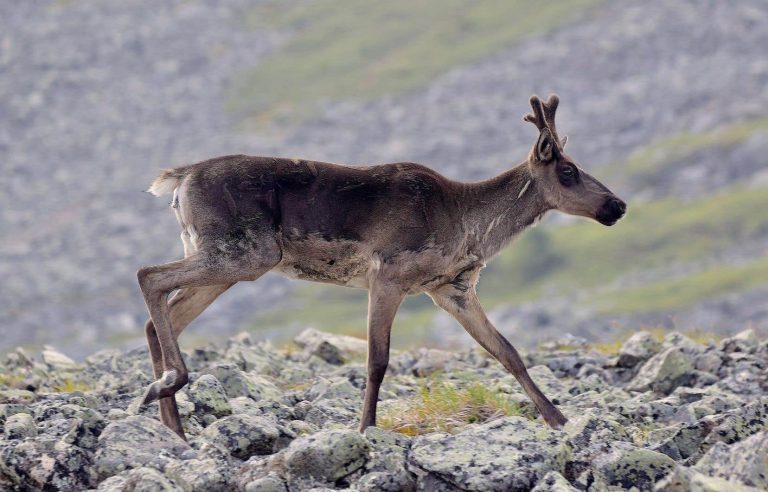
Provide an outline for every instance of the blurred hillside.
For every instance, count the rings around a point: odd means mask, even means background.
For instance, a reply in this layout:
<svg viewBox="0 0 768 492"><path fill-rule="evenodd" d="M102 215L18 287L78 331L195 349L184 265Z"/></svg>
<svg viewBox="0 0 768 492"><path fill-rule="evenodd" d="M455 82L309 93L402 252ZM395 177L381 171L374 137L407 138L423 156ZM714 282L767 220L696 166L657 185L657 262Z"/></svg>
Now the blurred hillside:
<svg viewBox="0 0 768 492"><path fill-rule="evenodd" d="M53 344L69 353L86 354L99 347L142 344L145 310L133 274L140 265L178 258L182 252L176 222L165 201L141 193L160 169L230 153L289 156L348 163L418 161L457 179L483 179L522 160L535 139L535 128L521 120L530 94L556 92L561 96L558 128L569 137L568 152L630 203L629 216L612 229L554 214L489 265L480 284L481 296L501 331L525 346L568 332L595 340L610 339L643 325L675 326L679 330L738 331L746 325L768 331L768 5L759 0L738 3L582 0L576 2L468 1L388 2L198 0L97 2L89 0L50 1L0 2L0 275L0 352L19 344ZM362 335L366 309L365 292L285 280L273 275L231 289L185 332L184 345L226 336L245 328L284 340L307 325ZM463 344L463 331L423 298L411 298L399 314L394 343Z"/></svg>

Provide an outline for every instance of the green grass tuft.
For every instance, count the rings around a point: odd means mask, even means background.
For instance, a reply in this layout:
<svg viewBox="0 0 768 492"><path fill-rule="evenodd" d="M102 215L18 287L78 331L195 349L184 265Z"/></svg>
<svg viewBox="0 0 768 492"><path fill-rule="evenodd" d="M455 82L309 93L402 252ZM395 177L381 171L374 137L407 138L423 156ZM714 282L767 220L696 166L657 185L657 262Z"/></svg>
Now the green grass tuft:
<svg viewBox="0 0 768 492"><path fill-rule="evenodd" d="M390 405L383 405L378 420L380 427L411 436L432 432L452 432L468 424L481 423L505 416L524 416L531 419L533 416L523 411L519 405L503 393L491 390L487 385L480 381L471 382L460 388L441 379L432 378L423 384L418 396L396 402Z"/></svg>

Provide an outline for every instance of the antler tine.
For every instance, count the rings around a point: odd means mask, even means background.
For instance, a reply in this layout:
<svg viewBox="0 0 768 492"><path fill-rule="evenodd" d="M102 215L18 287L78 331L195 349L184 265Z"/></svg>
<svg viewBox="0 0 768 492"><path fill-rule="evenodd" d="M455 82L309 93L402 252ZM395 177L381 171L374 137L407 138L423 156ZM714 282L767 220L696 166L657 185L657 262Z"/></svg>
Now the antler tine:
<svg viewBox="0 0 768 492"><path fill-rule="evenodd" d="M555 94L551 94L543 105L544 118L547 126L554 138L562 147L563 143L559 138L556 130L555 117L556 111L559 104L559 97Z"/></svg>
<svg viewBox="0 0 768 492"><path fill-rule="evenodd" d="M530 103L534 113L528 113L524 116L524 120L535 124L539 130L548 129L556 141L562 147L565 143L559 139L556 129L555 120L556 111L559 104L559 99L557 95L551 93L546 102L543 102L535 95L530 98Z"/></svg>
<svg viewBox="0 0 768 492"><path fill-rule="evenodd" d="M546 121L544 117L544 111L543 106L541 100L535 95L530 98L530 103L534 113L528 113L524 115L523 119L532 123L540 130L543 130L547 125Z"/></svg>

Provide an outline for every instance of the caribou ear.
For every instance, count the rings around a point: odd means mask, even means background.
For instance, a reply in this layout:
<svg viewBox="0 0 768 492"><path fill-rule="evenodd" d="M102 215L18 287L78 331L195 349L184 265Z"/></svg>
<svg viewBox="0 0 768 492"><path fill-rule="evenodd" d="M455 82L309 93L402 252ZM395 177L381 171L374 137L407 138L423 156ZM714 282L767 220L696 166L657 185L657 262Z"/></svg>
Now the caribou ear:
<svg viewBox="0 0 768 492"><path fill-rule="evenodd" d="M566 144L568 139L567 135L566 135L561 138L561 144L562 148L564 148Z"/></svg>
<svg viewBox="0 0 768 492"><path fill-rule="evenodd" d="M552 135L549 130L545 128L540 133L536 146L536 158L539 162L546 163L550 162L554 156L554 141Z"/></svg>

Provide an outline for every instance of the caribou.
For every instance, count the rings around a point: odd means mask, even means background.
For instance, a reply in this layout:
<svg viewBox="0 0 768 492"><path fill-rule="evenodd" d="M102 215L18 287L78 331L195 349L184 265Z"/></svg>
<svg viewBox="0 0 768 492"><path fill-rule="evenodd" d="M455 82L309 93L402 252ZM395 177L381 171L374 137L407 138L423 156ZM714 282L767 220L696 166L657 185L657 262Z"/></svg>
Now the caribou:
<svg viewBox="0 0 768 492"><path fill-rule="evenodd" d="M188 382L188 373L177 340L183 329L219 296L237 282L256 280L270 270L294 278L368 290L367 336L368 340L367 379L359 430L375 425L379 389L387 369L393 320L405 296L426 293L435 304L450 314L479 344L513 374L548 425L558 429L567 419L533 382L517 350L492 325L481 306L475 288L484 265L527 228L551 210L586 217L610 227L625 214L626 204L578 165L564 150L567 137L559 138L554 120L559 98L552 94L545 102L534 96L529 100L533 111L523 117L539 129L536 141L524 161L497 176L480 182L458 182L422 165L408 162L366 166L348 166L309 160L231 155L163 171L147 190L155 196L172 193L171 205L180 224L184 259L138 269L137 278L150 316L145 328L155 379L134 402L133 409L159 399L160 421L184 438L174 394Z"/></svg>

